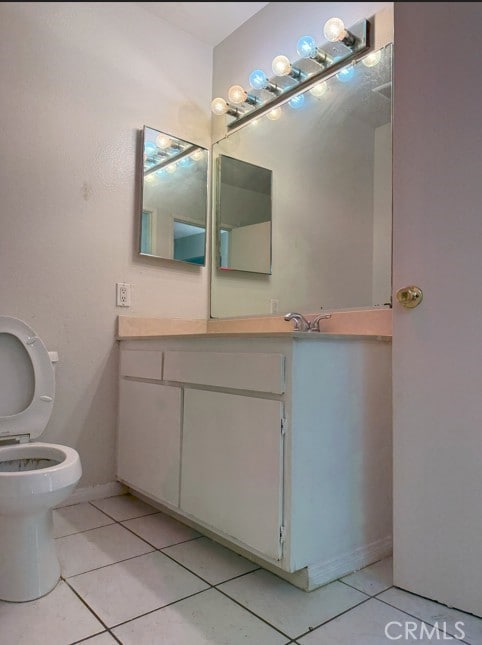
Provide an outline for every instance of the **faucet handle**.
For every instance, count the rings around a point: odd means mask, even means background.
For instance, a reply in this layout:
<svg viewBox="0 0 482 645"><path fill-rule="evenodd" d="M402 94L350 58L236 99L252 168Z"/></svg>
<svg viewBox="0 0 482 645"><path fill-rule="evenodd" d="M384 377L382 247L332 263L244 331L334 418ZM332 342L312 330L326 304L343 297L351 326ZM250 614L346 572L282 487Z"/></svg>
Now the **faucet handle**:
<svg viewBox="0 0 482 645"><path fill-rule="evenodd" d="M332 317L331 314L318 314L310 321L309 326L309 331L314 331L318 332L320 331L319 322L320 320L325 319L329 319Z"/></svg>
<svg viewBox="0 0 482 645"><path fill-rule="evenodd" d="M294 331L310 331L310 324L302 314L294 312L292 312L285 315L283 319L287 321L292 320L294 321Z"/></svg>

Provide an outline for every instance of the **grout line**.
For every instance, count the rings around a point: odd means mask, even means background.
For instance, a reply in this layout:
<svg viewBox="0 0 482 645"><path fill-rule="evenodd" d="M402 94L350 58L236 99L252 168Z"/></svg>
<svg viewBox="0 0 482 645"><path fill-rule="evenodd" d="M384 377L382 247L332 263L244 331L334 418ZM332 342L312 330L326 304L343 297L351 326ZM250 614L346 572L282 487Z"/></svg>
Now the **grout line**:
<svg viewBox="0 0 482 645"><path fill-rule="evenodd" d="M126 526L118 521L117 523L134 535L148 544L154 549L160 551L167 548L195 540L199 539L204 536L201 535L168 545L161 547L156 546L145 538L143 538L138 534L134 532L131 528ZM127 520L122 520L125 521Z"/></svg>
<svg viewBox="0 0 482 645"><path fill-rule="evenodd" d="M83 598L69 583L68 580L64 580L64 581L73 592L79 599L86 608L90 611L106 630L108 630L109 629L105 622L100 618L97 614ZM92 634L92 636L97 635L99 634Z"/></svg>
<svg viewBox="0 0 482 645"><path fill-rule="evenodd" d="M217 587L215 589L225 596L227 598L239 606L276 631L282 635L287 638L292 639L293 637L288 634L272 624L266 619L256 613L251 609L247 607L240 602L230 596L225 592ZM291 640L287 642L291 644Z"/></svg>
<svg viewBox="0 0 482 645"><path fill-rule="evenodd" d="M168 607L176 604L188 599L209 591L210 591L210 587L193 593L189 595L156 608L148 611L137 616L121 622L114 625L108 628L108 630L112 630L132 622Z"/></svg>
<svg viewBox="0 0 482 645"><path fill-rule="evenodd" d="M296 637L297 639L302 638L310 634L322 626L323 626L348 613L358 607L366 603L373 598L367 596L366 598L358 603L334 616L314 627L313 627L306 632Z"/></svg>
<svg viewBox="0 0 482 645"><path fill-rule="evenodd" d="M362 591L362 590L348 583L341 579L338 579L337 581L353 589L370 597L376 597L377 595L382 593L386 591L391 588L392 588L393 585L391 585L378 592L374 593L376 594L371 594L366 591Z"/></svg>
<svg viewBox="0 0 482 645"><path fill-rule="evenodd" d="M387 606L397 610L414 619L422 623L424 623L433 627L437 627L437 630L442 634L448 634L455 638L453 634L445 630L445 632L439 629L438 627L428 620L412 614L407 611L400 608L395 605L391 604L384 600L380 598L376 597L376 601L377 600ZM455 640L459 643L462 643L467 645L471 644L467 641L465 641L458 639ZM443 608L451 609L443 605L439 605ZM426 598L420 596L416 596L426 600ZM429 602L435 602L434 600ZM439 602L435 604L440 604Z"/></svg>
<svg viewBox="0 0 482 645"><path fill-rule="evenodd" d="M155 552L156 550L154 549L145 553L139 554L118 560L114 562L99 566L89 570L81 572L68 576L62 574L62 578L66 581L82 575L103 569L109 567L113 566L117 564L145 556Z"/></svg>
<svg viewBox="0 0 482 645"><path fill-rule="evenodd" d="M97 528L102 528L105 526L109 526L117 522L113 521L110 521L110 522L95 527L84 529L79 530L74 532L63 535L60 535L53 538L56 540L72 536L73 535L78 535L79 533L83 533L89 531L94 530Z"/></svg>

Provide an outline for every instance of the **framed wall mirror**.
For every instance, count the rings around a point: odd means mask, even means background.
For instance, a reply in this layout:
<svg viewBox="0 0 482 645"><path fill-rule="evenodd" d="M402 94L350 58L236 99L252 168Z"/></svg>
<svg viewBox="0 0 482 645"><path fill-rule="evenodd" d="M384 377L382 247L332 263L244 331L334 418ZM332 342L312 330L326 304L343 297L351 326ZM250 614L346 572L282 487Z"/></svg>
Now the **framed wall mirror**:
<svg viewBox="0 0 482 645"><path fill-rule="evenodd" d="M391 95L392 45L390 44L334 74L305 92L296 105L282 104L275 114L268 113L235 129L213 146L214 163L227 158L269 169L271 173L272 242L271 275L217 270L218 258L214 259L211 283L211 317L249 316L291 311L314 312L321 310L348 309L390 306L391 295L392 201L391 171L392 165L392 104ZM220 246L222 222L231 216L225 212L215 220L213 244ZM215 173L213 179L215 184L223 178ZM214 186L214 200L221 189Z"/></svg>
<svg viewBox="0 0 482 645"><path fill-rule="evenodd" d="M217 241L218 257L218 268L222 270L235 270L267 274L271 274L271 170L221 154L217 159L217 183L216 216L218 237Z"/></svg>
<svg viewBox="0 0 482 645"><path fill-rule="evenodd" d="M144 126L142 132L142 164L142 194L140 220L139 255L178 261L205 266L206 258L207 189L208 167L208 152L205 148L158 130Z"/></svg>

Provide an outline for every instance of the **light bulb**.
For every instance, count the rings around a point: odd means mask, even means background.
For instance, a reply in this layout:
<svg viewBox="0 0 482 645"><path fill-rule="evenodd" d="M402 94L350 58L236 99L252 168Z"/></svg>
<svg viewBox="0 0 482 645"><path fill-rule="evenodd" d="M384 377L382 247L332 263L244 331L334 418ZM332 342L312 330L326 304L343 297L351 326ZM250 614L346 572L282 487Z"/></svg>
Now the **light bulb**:
<svg viewBox="0 0 482 645"><path fill-rule="evenodd" d="M145 178L144 178L147 183L153 183L155 180L154 173L150 173L150 174L145 176Z"/></svg>
<svg viewBox="0 0 482 645"><path fill-rule="evenodd" d="M290 107L294 109L298 109L302 107L304 103L304 96L303 94L299 94L290 99L288 103Z"/></svg>
<svg viewBox="0 0 482 645"><path fill-rule="evenodd" d="M325 23L323 32L326 39L331 42L335 42L342 41L347 35L344 23L340 18L332 17Z"/></svg>
<svg viewBox="0 0 482 645"><path fill-rule="evenodd" d="M211 108L212 112L216 115L221 115L226 114L228 110L228 106L226 102L223 98L217 97L211 103Z"/></svg>
<svg viewBox="0 0 482 645"><path fill-rule="evenodd" d="M176 173L177 167L176 163L172 163L165 167L166 172L170 174Z"/></svg>
<svg viewBox="0 0 482 645"><path fill-rule="evenodd" d="M250 123L250 125L254 127L258 126L259 122L259 119L253 119Z"/></svg>
<svg viewBox="0 0 482 645"><path fill-rule="evenodd" d="M166 170L164 168L158 169L160 170L155 171L155 175L159 177L165 176L166 174Z"/></svg>
<svg viewBox="0 0 482 645"><path fill-rule="evenodd" d="M181 158L177 163L179 167L184 167L182 168L189 167L194 163L190 157L186 156L186 157Z"/></svg>
<svg viewBox="0 0 482 645"><path fill-rule="evenodd" d="M321 81L315 85L309 90L310 94L316 97L320 97L326 93L327 89L327 85L325 81Z"/></svg>
<svg viewBox="0 0 482 645"><path fill-rule="evenodd" d="M166 149L170 147L171 147L172 143L171 139L166 135L162 134L159 134L156 139L156 142L157 146L161 149Z"/></svg>
<svg viewBox="0 0 482 645"><path fill-rule="evenodd" d="M342 82L346 82L350 81L353 77L355 73L355 69L354 69L353 65L348 65L350 66L345 67L339 71L336 75L337 78Z"/></svg>
<svg viewBox="0 0 482 645"><path fill-rule="evenodd" d="M246 101L247 97L247 93L242 86L238 85L234 85L229 88L228 93L228 100L232 103L236 105L241 104Z"/></svg>
<svg viewBox="0 0 482 645"><path fill-rule="evenodd" d="M278 55L273 59L272 64L272 69L273 73L277 76L285 76L290 74L292 68L289 60L286 56L282 55Z"/></svg>
<svg viewBox="0 0 482 645"><path fill-rule="evenodd" d="M299 56L305 58L309 58L315 56L317 52L316 44L314 38L310 36L302 36L297 43L297 52Z"/></svg>
<svg viewBox="0 0 482 645"><path fill-rule="evenodd" d="M367 56L362 59L362 63L367 67L371 67L375 66L380 62L381 58L381 50L377 50L379 51L369 53Z"/></svg>
<svg viewBox="0 0 482 645"><path fill-rule="evenodd" d="M156 145L154 143L150 142L146 142L144 148L145 154L146 154L148 158L152 156L156 153L157 149Z"/></svg>
<svg viewBox="0 0 482 645"><path fill-rule="evenodd" d="M277 120L282 116L282 112L281 107L276 107L268 112L266 116L267 116L267 118L273 121Z"/></svg>
<svg viewBox="0 0 482 645"><path fill-rule="evenodd" d="M194 161L198 161L202 159L203 155L203 151L201 149L197 149L190 155L191 157Z"/></svg>
<svg viewBox="0 0 482 645"><path fill-rule="evenodd" d="M268 79L265 73L261 69L256 69L250 74L249 78L249 82L250 86L254 89L264 89L268 83Z"/></svg>

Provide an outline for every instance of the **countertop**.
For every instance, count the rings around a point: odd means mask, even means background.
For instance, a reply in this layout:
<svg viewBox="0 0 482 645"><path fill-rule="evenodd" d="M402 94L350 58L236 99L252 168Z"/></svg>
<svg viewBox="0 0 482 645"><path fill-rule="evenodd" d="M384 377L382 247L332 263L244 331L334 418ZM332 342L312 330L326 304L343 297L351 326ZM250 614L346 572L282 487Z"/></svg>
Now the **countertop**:
<svg viewBox="0 0 482 645"><path fill-rule="evenodd" d="M163 337L248 336L262 336L329 337L363 337L390 340L392 335L392 312L390 308L374 308L370 309L326 312L331 314L331 318L320 320L320 332L295 332L293 321L285 321L283 316L268 316L215 319L181 319L118 315L117 340L159 339ZM309 320L317 314L302 314Z"/></svg>

